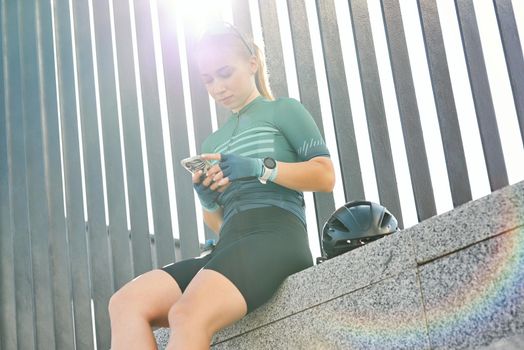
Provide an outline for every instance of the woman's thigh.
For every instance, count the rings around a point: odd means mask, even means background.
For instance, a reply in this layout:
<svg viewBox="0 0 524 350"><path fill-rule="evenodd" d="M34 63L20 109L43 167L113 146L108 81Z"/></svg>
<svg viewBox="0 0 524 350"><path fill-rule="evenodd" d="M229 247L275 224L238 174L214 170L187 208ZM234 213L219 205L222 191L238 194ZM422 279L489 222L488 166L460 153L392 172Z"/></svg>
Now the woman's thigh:
<svg viewBox="0 0 524 350"><path fill-rule="evenodd" d="M235 285L227 277L216 271L205 269L201 269L190 282L179 301L170 309L171 327L181 326L181 322L187 326L194 327L203 327L202 330L208 331L210 336L219 330L231 324L245 316L247 309L246 301L241 293Z"/></svg>
<svg viewBox="0 0 524 350"><path fill-rule="evenodd" d="M169 327L168 313L173 304L179 300L188 283L201 268L208 259L193 258L177 262L142 274L126 284L113 295L110 302L110 312L117 313L124 315L129 312L139 313L149 321L152 326L159 327Z"/></svg>
<svg viewBox="0 0 524 350"><path fill-rule="evenodd" d="M254 234L243 238L232 244L217 251L203 269L217 271L231 281L242 294L247 304L249 313L270 299L287 276L302 270L312 265L312 258L306 241L300 238L294 239L294 235L289 234L288 238L283 231L282 234Z"/></svg>

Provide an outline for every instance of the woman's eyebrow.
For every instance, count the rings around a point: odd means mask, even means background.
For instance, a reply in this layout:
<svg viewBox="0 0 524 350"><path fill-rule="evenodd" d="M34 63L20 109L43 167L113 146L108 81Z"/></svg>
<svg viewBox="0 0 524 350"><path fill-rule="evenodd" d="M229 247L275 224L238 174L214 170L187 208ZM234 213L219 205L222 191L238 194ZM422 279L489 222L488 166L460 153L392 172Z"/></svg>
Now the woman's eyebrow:
<svg viewBox="0 0 524 350"><path fill-rule="evenodd" d="M229 65L225 65L227 66L224 66L216 70L216 72L220 74L220 73L224 73L224 71L231 68Z"/></svg>
<svg viewBox="0 0 524 350"><path fill-rule="evenodd" d="M231 68L231 66L227 65L216 70L216 73L219 74L223 74L224 72L225 71ZM204 77L212 77L212 74L208 73L202 73L201 76Z"/></svg>

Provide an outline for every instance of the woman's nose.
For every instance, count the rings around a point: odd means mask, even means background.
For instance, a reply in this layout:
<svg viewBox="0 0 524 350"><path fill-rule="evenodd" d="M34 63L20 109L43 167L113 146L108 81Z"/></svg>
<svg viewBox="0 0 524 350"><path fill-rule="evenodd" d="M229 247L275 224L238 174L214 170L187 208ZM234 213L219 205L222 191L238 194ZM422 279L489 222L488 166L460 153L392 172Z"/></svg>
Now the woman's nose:
<svg viewBox="0 0 524 350"><path fill-rule="evenodd" d="M211 91L214 96L219 95L225 92L226 89L225 88L224 84L223 84L220 82L214 82L211 88Z"/></svg>

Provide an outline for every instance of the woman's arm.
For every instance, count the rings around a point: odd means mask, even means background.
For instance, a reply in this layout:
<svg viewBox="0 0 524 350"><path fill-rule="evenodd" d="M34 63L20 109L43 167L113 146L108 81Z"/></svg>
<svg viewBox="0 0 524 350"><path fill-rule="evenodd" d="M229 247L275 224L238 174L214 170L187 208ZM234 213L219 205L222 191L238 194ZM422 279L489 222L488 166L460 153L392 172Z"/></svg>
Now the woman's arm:
<svg viewBox="0 0 524 350"><path fill-rule="evenodd" d="M223 221L223 210L216 202L216 197L217 195L214 189L210 187L213 176L221 169L215 165L207 172L206 177L202 176L202 171L198 171L193 175L192 179L194 187L202 205L204 221L209 228L218 235ZM228 186L224 186L219 190L221 191L225 190Z"/></svg>
<svg viewBox="0 0 524 350"><path fill-rule="evenodd" d="M216 211L212 212L207 211L203 208L203 215L204 221L209 228L215 233L218 235L220 230L220 228L223 222L223 209L221 208Z"/></svg>
<svg viewBox="0 0 524 350"><path fill-rule="evenodd" d="M331 158L319 156L311 159L309 161L293 163L277 162L277 175L273 182L284 187L299 191L326 192L330 192L334 189L335 179L334 170Z"/></svg>
<svg viewBox="0 0 524 350"><path fill-rule="evenodd" d="M335 179L333 165L329 157L318 156L313 158L308 161L292 163L277 162L277 176L273 181L281 186L300 191L330 192L333 190ZM228 161L234 164L224 166L237 169L232 179L253 176L260 176L261 167L258 165L261 160L238 156L234 156L228 155ZM213 191L220 190L220 187L225 187L229 185L230 181L229 177L224 177L224 173L217 167L217 171L211 175L213 180L209 187ZM203 154L202 158L210 160L221 160L221 154Z"/></svg>

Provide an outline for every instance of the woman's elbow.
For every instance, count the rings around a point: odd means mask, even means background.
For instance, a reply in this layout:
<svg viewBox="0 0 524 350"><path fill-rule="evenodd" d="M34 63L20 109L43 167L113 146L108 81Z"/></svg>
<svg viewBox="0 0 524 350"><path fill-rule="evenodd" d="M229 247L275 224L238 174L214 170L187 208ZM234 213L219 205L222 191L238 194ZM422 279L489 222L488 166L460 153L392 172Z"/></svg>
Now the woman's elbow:
<svg viewBox="0 0 524 350"><path fill-rule="evenodd" d="M335 184L335 176L333 171L331 171L325 174L325 179L324 179L322 188L321 192L332 192L334 188Z"/></svg>
<svg viewBox="0 0 524 350"><path fill-rule="evenodd" d="M335 182L335 174L333 165L331 159L327 157L319 157L311 159L321 165L321 177L319 175L317 185L318 185L317 192L332 192L334 188Z"/></svg>

